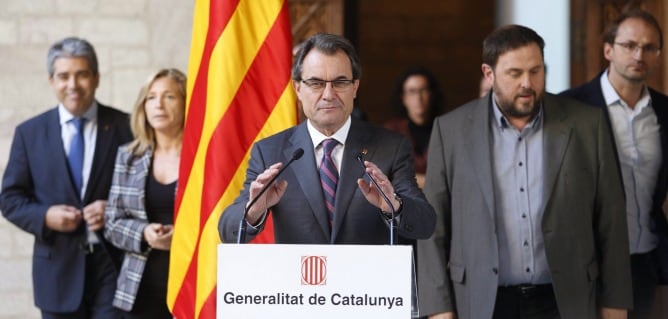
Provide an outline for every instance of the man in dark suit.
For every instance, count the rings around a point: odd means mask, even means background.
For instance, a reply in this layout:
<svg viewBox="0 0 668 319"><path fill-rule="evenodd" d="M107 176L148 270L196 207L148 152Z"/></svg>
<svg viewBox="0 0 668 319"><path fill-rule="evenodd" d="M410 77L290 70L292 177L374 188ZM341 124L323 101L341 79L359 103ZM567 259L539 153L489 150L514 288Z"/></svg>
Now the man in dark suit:
<svg viewBox="0 0 668 319"><path fill-rule="evenodd" d="M393 208L397 214L398 234L405 238L426 238L432 233L435 213L417 186L413 166L410 144L402 135L350 118L359 83L361 69L358 55L349 41L342 37L329 34L317 34L304 42L296 56L292 72L293 84L307 119L304 123L257 142L252 150L244 188L239 197L223 212L219 225L220 236L224 242L236 242L239 225L244 215L244 210L250 199L256 197L265 184L273 178L298 148L304 149L304 155L283 173L280 182L276 182L249 210L246 219L249 228L247 239L251 239L263 229L265 217L269 209L273 214L275 239L277 243L358 244L385 244L389 242L388 219ZM363 178L365 170L372 175L384 193L388 195L391 207L383 199L378 189ZM365 156L364 170L357 159L358 154Z"/></svg>
<svg viewBox="0 0 668 319"><path fill-rule="evenodd" d="M425 194L437 213L436 229L430 239L418 241L418 283L421 311L433 318L509 318L605 318L624 318L631 305L631 290L623 190L608 127L601 110L545 92L544 40L534 31L519 25L507 25L495 30L483 42L483 74L492 85L492 92L436 119L430 142Z"/></svg>
<svg viewBox="0 0 668 319"><path fill-rule="evenodd" d="M119 318L119 314L112 307L117 271L118 252L105 242L101 232L104 225L104 212L118 147L132 138L127 114L98 103L94 98L99 82L97 58L93 47L85 40L77 38L66 38L54 44L48 54L49 82L60 102L56 107L21 124L16 128L9 159L3 178L0 196L0 209L7 220L35 236L33 256L33 291L36 306L40 308L43 318Z"/></svg>
<svg viewBox="0 0 668 319"><path fill-rule="evenodd" d="M612 22L604 35L604 56L609 62L609 68L584 85L566 91L561 94L603 109L612 130L623 179L626 198L626 213L628 226L634 301L633 310L629 312L629 318L650 318L658 279L658 270L656 260L657 248L666 250L666 246L659 245L659 234L665 236L666 223L661 207L665 197L668 184L666 161L668 157L668 97L647 86L646 81L650 73L658 66L662 40L661 28L655 18L646 11L634 10L623 13Z"/></svg>

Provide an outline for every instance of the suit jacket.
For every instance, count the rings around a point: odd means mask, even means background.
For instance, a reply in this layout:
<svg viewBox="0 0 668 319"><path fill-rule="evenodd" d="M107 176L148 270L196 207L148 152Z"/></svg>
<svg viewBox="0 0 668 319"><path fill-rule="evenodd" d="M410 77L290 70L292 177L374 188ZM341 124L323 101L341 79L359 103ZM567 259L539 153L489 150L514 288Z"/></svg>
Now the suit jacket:
<svg viewBox="0 0 668 319"><path fill-rule="evenodd" d="M112 305L126 311L132 310L150 250L143 240L143 230L149 224L145 202L146 182L150 171L153 154L151 149L147 150L142 156L134 156L125 145L118 150L110 192L105 213L106 221L104 232L105 238L114 245L124 251L124 260L117 282L117 288Z"/></svg>
<svg viewBox="0 0 668 319"><path fill-rule="evenodd" d="M668 96L660 93L648 87L649 92L652 102L652 107L655 112L660 128L660 139L663 159L653 197L653 202L651 214L656 224L657 232L663 236L665 241L668 234L668 228L666 224L666 220L663 213L662 206L668 190ZM606 119L610 124L610 119L605 100L600 83L600 79L603 73L601 73L589 82L561 93L560 94L603 109ZM611 125L611 135L614 141L614 136ZM664 251L668 247L663 247ZM662 280L668 280L667 277ZM668 268L668 264L664 267Z"/></svg>
<svg viewBox="0 0 668 319"><path fill-rule="evenodd" d="M83 200L79 196L71 179L61 136L61 129L57 107L45 112L19 125L16 129L7 166L4 174L0 196L0 208L4 217L20 228L35 236L32 272L35 304L42 310L52 312L71 312L77 309L81 303L84 290L86 255L81 248L87 238L85 221L75 232L63 233L47 229L45 223L45 214L51 205L65 204L82 208L95 200L107 200L113 169L113 159L119 146L132 138L127 114L98 103L98 128L95 152L89 179ZM113 259L118 257L118 252L107 244L99 232L99 237Z"/></svg>
<svg viewBox="0 0 668 319"><path fill-rule="evenodd" d="M543 215L541 223L546 255L561 318L596 318L597 307L631 308L632 302L624 195L608 127L601 110L546 93L543 105L544 202L541 208ZM455 310L460 318L492 318L498 284L499 244L496 228L491 146L491 97L489 94L438 118L435 122L431 140L425 188L425 194L437 213L436 230L430 239L418 241L419 292L420 307L424 315Z"/></svg>
<svg viewBox="0 0 668 319"><path fill-rule="evenodd" d="M353 119L345 145L336 196L334 220L331 230L322 192L318 170L315 159L313 143L307 129L306 122L260 141L253 146L245 183L240 195L223 213L219 223L219 231L223 242L236 242L239 224L243 217L245 205L249 197L249 184L267 167L278 162L286 163L296 149L303 148L304 155L285 170L280 178L288 181L288 188L278 204L272 207L275 243L348 244L387 244L389 240L389 228L378 208L370 204L359 190L356 182L358 178L364 177L364 170L355 157L363 149L368 149L365 159L376 164L392 182L396 193L401 196L403 203L398 225L398 235L407 238L426 238L432 233L435 220L435 213L416 183L409 141L400 134ZM258 232L249 228L247 239L252 239Z"/></svg>

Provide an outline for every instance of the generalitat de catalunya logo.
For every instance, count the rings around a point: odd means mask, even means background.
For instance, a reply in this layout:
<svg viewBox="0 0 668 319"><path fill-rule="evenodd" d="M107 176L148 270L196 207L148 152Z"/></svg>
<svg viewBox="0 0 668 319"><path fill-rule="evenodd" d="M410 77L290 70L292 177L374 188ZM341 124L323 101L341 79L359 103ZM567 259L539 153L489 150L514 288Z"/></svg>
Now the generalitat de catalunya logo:
<svg viewBox="0 0 668 319"><path fill-rule="evenodd" d="M326 285L327 277L327 256L301 256L301 279L302 285Z"/></svg>

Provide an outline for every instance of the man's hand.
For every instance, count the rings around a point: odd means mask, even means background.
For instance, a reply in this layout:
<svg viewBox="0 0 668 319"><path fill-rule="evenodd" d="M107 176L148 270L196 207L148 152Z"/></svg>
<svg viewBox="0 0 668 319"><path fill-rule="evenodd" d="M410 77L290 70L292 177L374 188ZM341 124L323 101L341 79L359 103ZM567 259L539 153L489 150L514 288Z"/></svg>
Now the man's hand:
<svg viewBox="0 0 668 319"><path fill-rule="evenodd" d="M391 195L394 194L394 189L392 183L384 173L373 163L369 161L364 161L366 172L370 174L376 181L384 193L389 196L390 201L392 204L395 211L399 209L402 204ZM367 183L363 178L359 178L357 182L360 190L367 200L373 205L379 208L384 212L391 212L392 210L387 204L378 190L372 183Z"/></svg>
<svg viewBox="0 0 668 319"><path fill-rule="evenodd" d="M172 237L173 233L173 225L162 225L158 223L151 223L144 228L144 238L147 242L150 247L154 249L162 250L166 251L170 250Z"/></svg>
<svg viewBox="0 0 668 319"><path fill-rule="evenodd" d="M52 230L62 232L71 232L77 229L82 219L82 214L80 210L75 207L66 205L53 205L47 210L45 218L46 227Z"/></svg>
<svg viewBox="0 0 668 319"><path fill-rule="evenodd" d="M456 319L456 316L454 312L448 312L446 313L442 313L429 316L428 319Z"/></svg>
<svg viewBox="0 0 668 319"><path fill-rule="evenodd" d="M284 194L287 188L287 181L278 181L271 185L267 190L248 211L247 220L251 225L255 225L265 212L271 207L277 204ZM249 190L249 201L247 205L257 196L266 184L277 175L283 163L277 163L272 165L262 173L258 175L255 181L251 182Z"/></svg>
<svg viewBox="0 0 668 319"><path fill-rule="evenodd" d="M101 229L104 227L105 221L104 214L105 216L106 200L96 200L83 208L83 217L87 224L90 231L96 231Z"/></svg>

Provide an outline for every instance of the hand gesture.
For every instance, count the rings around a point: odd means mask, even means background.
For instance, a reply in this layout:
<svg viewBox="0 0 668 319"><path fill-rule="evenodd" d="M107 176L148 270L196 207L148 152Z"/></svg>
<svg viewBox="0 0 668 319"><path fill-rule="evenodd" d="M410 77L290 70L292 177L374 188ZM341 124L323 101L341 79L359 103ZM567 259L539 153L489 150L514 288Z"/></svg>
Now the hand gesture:
<svg viewBox="0 0 668 319"><path fill-rule="evenodd" d="M164 225L157 223L151 223L144 228L144 238L147 242L150 247L154 249L162 250L166 251L170 250L172 237L173 233L173 225Z"/></svg>
<svg viewBox="0 0 668 319"><path fill-rule="evenodd" d="M47 210L45 218L46 227L52 230L62 232L71 232L77 229L82 219L82 214L80 210L75 207L66 205L53 205Z"/></svg>
<svg viewBox="0 0 668 319"><path fill-rule="evenodd" d="M257 201L248 211L247 220L252 225L256 224L258 221L267 210L278 203L284 194L287 187L287 181L276 181ZM278 173L283 163L277 163L272 165L256 177L255 181L251 182L249 190L249 201L247 205L256 197L269 181L271 181Z"/></svg>
<svg viewBox="0 0 668 319"><path fill-rule="evenodd" d="M90 231L95 231L99 230L103 228L105 223L105 217L106 200L97 200L94 202L89 204L83 208L83 218L86 222Z"/></svg>
<svg viewBox="0 0 668 319"><path fill-rule="evenodd" d="M384 173L373 163L369 161L363 161L366 168L366 172L370 174L376 181L384 193L387 195L391 202L395 211L400 208L401 203L392 196L390 195L394 194L394 189L392 183ZM367 183L363 178L359 178L357 182L360 190L367 200L373 205L379 208L384 212L391 212L392 210L388 205L376 187L371 183Z"/></svg>

